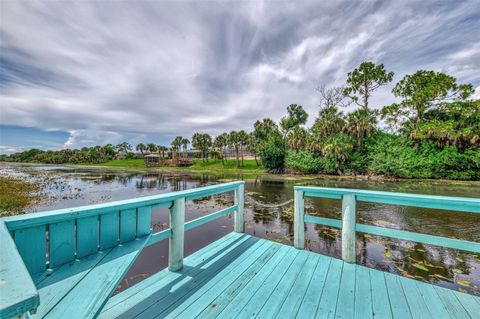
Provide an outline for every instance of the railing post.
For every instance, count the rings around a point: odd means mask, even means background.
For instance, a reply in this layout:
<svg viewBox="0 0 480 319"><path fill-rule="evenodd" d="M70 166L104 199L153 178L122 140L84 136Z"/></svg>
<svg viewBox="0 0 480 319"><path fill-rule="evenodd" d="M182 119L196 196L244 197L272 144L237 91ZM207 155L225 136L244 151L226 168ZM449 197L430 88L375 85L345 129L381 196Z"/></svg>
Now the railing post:
<svg viewBox="0 0 480 319"><path fill-rule="evenodd" d="M236 206L237 204L237 210L235 211L234 218L234 231L236 232L243 233L244 231L244 184L240 184L235 190L234 197L235 197L234 202Z"/></svg>
<svg viewBox="0 0 480 319"><path fill-rule="evenodd" d="M305 239L304 234L305 230L304 217L304 192L300 190L295 190L294 193L294 246L298 249L304 249L305 243Z"/></svg>
<svg viewBox="0 0 480 319"><path fill-rule="evenodd" d="M177 271L183 268L184 242L184 234L185 212L185 197L174 200L173 205L170 209L170 226L172 234L169 240L169 271Z"/></svg>
<svg viewBox="0 0 480 319"><path fill-rule="evenodd" d="M355 232L356 224L356 198L354 194L344 194L342 198L342 259L346 262L351 263L355 263L356 259L356 230Z"/></svg>

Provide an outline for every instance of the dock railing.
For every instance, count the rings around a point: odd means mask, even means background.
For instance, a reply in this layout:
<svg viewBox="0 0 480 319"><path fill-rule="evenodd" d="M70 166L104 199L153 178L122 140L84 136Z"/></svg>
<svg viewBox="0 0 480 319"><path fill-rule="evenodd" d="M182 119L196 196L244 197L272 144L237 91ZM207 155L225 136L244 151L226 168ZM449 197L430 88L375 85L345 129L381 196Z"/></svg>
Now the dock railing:
<svg viewBox="0 0 480 319"><path fill-rule="evenodd" d="M0 235L2 271L0 290L2 297L0 308L1 318L7 318L22 315L30 310L33 314L39 303L38 293L32 279L55 270L62 265L145 236L150 236L145 247L152 245L164 239L169 239L169 253L168 266L171 271L178 271L183 267L184 249L184 232L234 212L234 232L244 232L244 181L232 182L132 199L53 211L0 218ZM197 199L234 191L234 204L211 214L185 222L186 201ZM169 207L170 228L152 234L151 223L152 208Z"/></svg>
<svg viewBox="0 0 480 319"><path fill-rule="evenodd" d="M450 238L370 225L358 224L356 220L356 202L365 202L417 207L474 213L480 213L480 199L475 198L452 197L375 191L352 189L294 186L294 246L299 249L304 249L305 243L305 223L310 223L333 227L341 229L341 237L342 259L349 263L356 263L356 232L358 232L404 240L476 253L480 253L480 243ZM304 202L305 197L315 197L342 200L342 220L309 215L305 215Z"/></svg>

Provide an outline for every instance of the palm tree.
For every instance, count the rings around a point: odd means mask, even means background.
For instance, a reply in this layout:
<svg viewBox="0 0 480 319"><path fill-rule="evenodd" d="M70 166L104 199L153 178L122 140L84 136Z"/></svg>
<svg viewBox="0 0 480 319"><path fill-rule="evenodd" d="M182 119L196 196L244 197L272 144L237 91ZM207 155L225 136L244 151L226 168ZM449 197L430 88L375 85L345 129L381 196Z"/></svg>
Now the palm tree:
<svg viewBox="0 0 480 319"><path fill-rule="evenodd" d="M184 138L183 138L181 142L183 143L181 143L183 147L183 157L186 158L187 152L187 147L189 143L190 145L190 141L188 139Z"/></svg>
<svg viewBox="0 0 480 319"><path fill-rule="evenodd" d="M197 149L201 151L202 157L204 161L208 161L208 151L212 145L212 139L210 135L206 133L195 133L192 137L192 146Z"/></svg>
<svg viewBox="0 0 480 319"><path fill-rule="evenodd" d="M342 112L338 111L338 107L328 107L320 109L319 116L315 121L314 126L313 124L312 130L317 130L319 134L325 137L329 137L336 133L340 133L344 127L345 123Z"/></svg>
<svg viewBox="0 0 480 319"><path fill-rule="evenodd" d="M149 143L148 145L147 143L146 149L151 153L153 153L157 151L157 146L155 144L151 143Z"/></svg>
<svg viewBox="0 0 480 319"><path fill-rule="evenodd" d="M299 126L296 126L289 132L286 138L286 140L288 147L294 150L298 153L299 150L305 147L307 138L307 131L303 128Z"/></svg>
<svg viewBox="0 0 480 319"><path fill-rule="evenodd" d="M222 165L224 165L225 161L225 147L228 146L228 133L222 133L216 137L213 144L214 144L214 147L218 149L222 156Z"/></svg>
<svg viewBox="0 0 480 319"><path fill-rule="evenodd" d="M240 146L240 139L239 132L235 131L231 131L229 135L229 146L234 148L235 149L236 161L236 167L239 168L240 168L239 152Z"/></svg>
<svg viewBox="0 0 480 319"><path fill-rule="evenodd" d="M139 143L138 145L137 143L136 150L141 152L141 153L143 157L143 154L146 148L145 144L141 143Z"/></svg>
<svg viewBox="0 0 480 319"><path fill-rule="evenodd" d="M377 111L364 108L360 108L348 114L347 118L347 122L345 127L347 133L353 136L356 140L356 145L359 151L362 151L364 146L364 139L375 130L377 122Z"/></svg>
<svg viewBox="0 0 480 319"><path fill-rule="evenodd" d="M248 139L247 150L253 154L257 166L259 166L259 161L258 163L257 155L259 151L259 144L260 144L257 138L256 137L254 132L250 132L248 135Z"/></svg>
<svg viewBox="0 0 480 319"><path fill-rule="evenodd" d="M323 145L322 150L323 155L328 158L335 160L335 166L338 174L342 175L340 164L348 161L352 154L353 148L353 144L350 136L342 133L333 135L326 139Z"/></svg>
<svg viewBox="0 0 480 319"><path fill-rule="evenodd" d="M238 140L240 149L241 157L241 165L243 168L244 158L244 149L248 144L249 137L247 133L243 130L240 130L238 133Z"/></svg>
<svg viewBox="0 0 480 319"><path fill-rule="evenodd" d="M172 150L174 155L173 157L174 159L176 154L180 154L180 150L182 145L183 139L183 137L181 136L176 136L172 142L171 143Z"/></svg>
<svg viewBox="0 0 480 319"><path fill-rule="evenodd" d="M157 146L157 150L160 154L161 152L162 158L165 158L165 152L169 149L165 146L159 145Z"/></svg>

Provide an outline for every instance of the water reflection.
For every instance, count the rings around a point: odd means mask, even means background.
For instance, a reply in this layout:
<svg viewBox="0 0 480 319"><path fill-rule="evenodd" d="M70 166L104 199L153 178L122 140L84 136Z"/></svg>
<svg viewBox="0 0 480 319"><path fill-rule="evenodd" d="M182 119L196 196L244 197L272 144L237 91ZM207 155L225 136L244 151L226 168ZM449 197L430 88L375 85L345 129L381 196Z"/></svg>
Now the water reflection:
<svg viewBox="0 0 480 319"><path fill-rule="evenodd" d="M289 201L293 196L293 186L301 184L331 187L354 188L456 196L479 197L480 184L450 183L435 181L387 182L316 179L303 180L285 179L267 175L248 176L151 172L139 173L65 167L39 166L9 166L1 165L0 174L21 176L42 184L46 200L30 210L34 212L151 195L203 186L225 181L242 178L246 181L245 228L247 233L289 245L293 245L293 203L275 208L262 206L257 203L272 205ZM445 287L480 295L480 255L359 233L357 237L357 262L366 266L437 284ZM480 242L480 215L474 214L366 203L358 203L358 222L360 223ZM169 246L165 241L145 249L122 283L123 289L166 267ZM341 254L341 232L337 229L319 225L306 224L306 249L339 258ZM186 254L189 254L221 237L232 230L233 222L231 217L227 216L186 233ZM233 195L229 194L207 198L187 203L187 219L191 220L233 204ZM339 200L306 197L305 208L308 214L337 219L341 218L341 204ZM152 218L153 231L160 231L168 227L168 210L155 208Z"/></svg>

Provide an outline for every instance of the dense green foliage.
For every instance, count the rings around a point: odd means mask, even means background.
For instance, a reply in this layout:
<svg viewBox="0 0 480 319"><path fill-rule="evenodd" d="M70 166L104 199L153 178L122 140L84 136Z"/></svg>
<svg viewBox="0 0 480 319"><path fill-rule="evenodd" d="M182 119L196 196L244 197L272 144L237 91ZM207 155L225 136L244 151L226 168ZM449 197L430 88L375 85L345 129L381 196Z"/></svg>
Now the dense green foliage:
<svg viewBox="0 0 480 319"><path fill-rule="evenodd" d="M459 84L454 77L440 72L421 70L402 78L394 87L392 92L399 102L376 109L370 108L372 94L380 87L392 81L394 74L381 65L365 62L348 74L345 86L329 88L322 86L317 89L321 96L320 110L311 127L305 127L308 115L300 104L292 104L287 107L287 114L277 123L268 118L256 121L251 132L233 131L220 134L214 138L206 133L193 133L191 144L203 160L204 167L208 167L208 158L213 158L224 167L235 165L236 169L244 167L244 150L248 151L255 157L248 164L255 163L272 172L288 171L307 174L370 175L380 175L403 178L437 178L471 180L480 180L480 100L470 99L474 88L469 84ZM77 150L43 151L34 149L8 156L2 155L0 160L26 162L63 163L102 163L116 158L131 159L149 152L172 158L186 156L190 141L178 135L171 143L171 148L141 143L136 146L137 154L131 153L132 147L126 142L116 145L99 146ZM355 103L359 107L346 114L341 109ZM235 157L234 163L228 161L228 154Z"/></svg>

